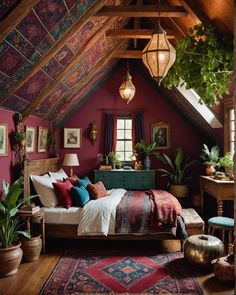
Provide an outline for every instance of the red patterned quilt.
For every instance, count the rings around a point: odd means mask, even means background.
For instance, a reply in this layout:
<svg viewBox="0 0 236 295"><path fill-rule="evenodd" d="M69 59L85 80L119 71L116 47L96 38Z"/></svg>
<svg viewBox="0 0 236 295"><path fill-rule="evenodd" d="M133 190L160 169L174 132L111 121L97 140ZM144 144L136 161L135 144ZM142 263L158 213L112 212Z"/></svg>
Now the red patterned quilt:
<svg viewBox="0 0 236 295"><path fill-rule="evenodd" d="M115 232L125 234L136 233L141 234L163 232L168 232L176 235L177 220L177 216L181 213L181 206L176 198L167 192L160 190L151 190L147 192L143 191L128 191L122 199L118 205L116 211L116 227Z"/></svg>

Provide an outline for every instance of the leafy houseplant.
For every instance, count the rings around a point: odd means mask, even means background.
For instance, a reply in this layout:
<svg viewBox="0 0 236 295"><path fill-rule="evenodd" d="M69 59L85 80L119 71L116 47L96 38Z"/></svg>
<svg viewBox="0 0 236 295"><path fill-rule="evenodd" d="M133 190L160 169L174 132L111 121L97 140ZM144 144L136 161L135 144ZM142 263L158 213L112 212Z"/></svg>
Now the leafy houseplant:
<svg viewBox="0 0 236 295"><path fill-rule="evenodd" d="M145 155L144 164L145 169L150 169L151 165L150 155L156 155L159 153L155 152L156 144L156 142L150 143L151 144L146 143L144 139L143 138L140 142L136 143L135 148L141 152L141 153Z"/></svg>
<svg viewBox="0 0 236 295"><path fill-rule="evenodd" d="M233 161L233 157L230 152L226 153L223 157L220 157L219 161L219 165L223 167L224 167L225 171L225 172L229 177L233 179L234 178L233 175L233 171L232 171L234 163Z"/></svg>
<svg viewBox="0 0 236 295"><path fill-rule="evenodd" d="M168 155L167 156L164 152L162 155L157 155L157 158L163 162L165 164L169 166L169 170L165 169L158 169L158 171L163 172L162 177L168 177L169 179L167 186L170 188L170 192L175 196L180 198L183 197L187 196L188 190L186 183L186 181L191 177L187 177L187 173L190 167L196 163L196 160L190 160L190 158L185 159L184 154L181 148L177 148L174 156L172 160Z"/></svg>
<svg viewBox="0 0 236 295"><path fill-rule="evenodd" d="M115 169L115 165L117 165L119 160L120 163L120 155L116 153L113 151L108 154L108 159L111 164L113 169Z"/></svg>
<svg viewBox="0 0 236 295"><path fill-rule="evenodd" d="M21 177L10 186L7 182L3 180L3 191L5 196L5 200L0 200L0 276L4 276L14 274L17 270L21 260L22 256L22 250L20 249L19 236L22 235L30 239L30 234L26 231L19 230L20 225L17 215L18 209L21 204L25 202L25 200L18 202L19 197L23 190L23 178ZM12 263L14 259L15 263Z"/></svg>
<svg viewBox="0 0 236 295"><path fill-rule="evenodd" d="M215 167L218 166L219 162L219 147L215 145L210 150L206 144L203 144L203 149L202 147L200 156L203 160L205 165L206 165L206 174L209 176L213 175L215 172Z"/></svg>
<svg viewBox="0 0 236 295"><path fill-rule="evenodd" d="M233 37L229 38L225 36L222 38L218 37L213 26L204 26L203 24L199 24L189 30L189 35L182 39L181 39L176 48L176 60L174 64L163 81L163 85L168 88L177 87L180 83L185 84L187 89L193 88L200 97L199 102L211 106L218 103L224 94L228 93L228 84L230 81L232 75L233 55Z"/></svg>

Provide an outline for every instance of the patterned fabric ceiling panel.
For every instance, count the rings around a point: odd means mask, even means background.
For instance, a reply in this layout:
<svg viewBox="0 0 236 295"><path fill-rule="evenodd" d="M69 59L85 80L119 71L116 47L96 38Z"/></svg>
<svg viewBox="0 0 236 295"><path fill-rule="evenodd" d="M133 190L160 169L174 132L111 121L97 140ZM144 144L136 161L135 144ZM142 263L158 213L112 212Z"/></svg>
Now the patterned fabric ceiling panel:
<svg viewBox="0 0 236 295"><path fill-rule="evenodd" d="M0 22L6 15L7 17L7 15L16 4L20 2L20 0L1 0L0 3Z"/></svg>

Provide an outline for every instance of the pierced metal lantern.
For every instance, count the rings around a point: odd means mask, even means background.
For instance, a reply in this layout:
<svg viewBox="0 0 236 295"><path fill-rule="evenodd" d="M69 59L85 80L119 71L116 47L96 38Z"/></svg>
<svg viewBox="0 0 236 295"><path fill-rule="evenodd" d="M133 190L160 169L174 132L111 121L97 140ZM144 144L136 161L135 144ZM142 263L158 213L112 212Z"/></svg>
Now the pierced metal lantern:
<svg viewBox="0 0 236 295"><path fill-rule="evenodd" d="M132 82L132 76L130 75L128 69L127 72L124 78L123 82L119 88L119 92L122 99L128 104L133 98L135 94L136 89L133 83Z"/></svg>

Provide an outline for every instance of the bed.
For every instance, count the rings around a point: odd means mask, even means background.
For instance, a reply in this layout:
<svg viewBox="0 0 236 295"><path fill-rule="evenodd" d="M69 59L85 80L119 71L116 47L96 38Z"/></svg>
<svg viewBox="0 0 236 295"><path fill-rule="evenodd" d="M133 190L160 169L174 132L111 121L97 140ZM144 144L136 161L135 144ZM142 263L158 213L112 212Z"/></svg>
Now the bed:
<svg viewBox="0 0 236 295"><path fill-rule="evenodd" d="M68 209L55 207L57 208L43 208L45 215L46 223L45 232L47 237L63 238L96 239L102 239L135 240L149 240L176 239L180 239L176 235L171 232L164 232L166 231L149 233L135 234L125 233L121 231L118 233L112 234L108 231L108 235L100 234L96 234L96 231L92 234L83 234L82 230L78 236L79 227L78 226L79 220L76 222L71 220L72 215L76 215L82 208L72 207ZM55 172L60 169L59 162L59 158L48 158L46 159L42 159L29 161L25 161L24 168L24 192L25 196L32 195L32 186L30 178L31 175L42 175L50 171ZM60 219L62 212L66 216L61 223ZM132 193L137 194L137 191ZM115 192L111 192L112 194Z"/></svg>

